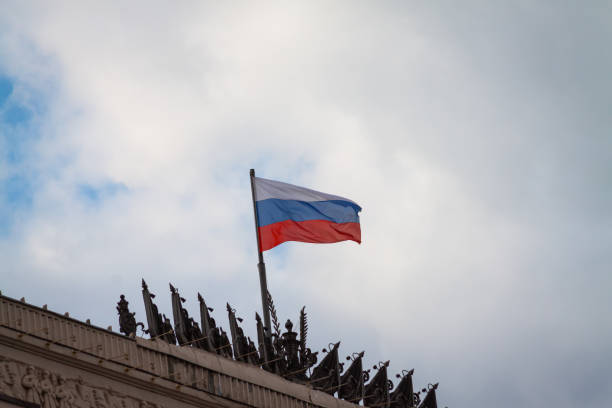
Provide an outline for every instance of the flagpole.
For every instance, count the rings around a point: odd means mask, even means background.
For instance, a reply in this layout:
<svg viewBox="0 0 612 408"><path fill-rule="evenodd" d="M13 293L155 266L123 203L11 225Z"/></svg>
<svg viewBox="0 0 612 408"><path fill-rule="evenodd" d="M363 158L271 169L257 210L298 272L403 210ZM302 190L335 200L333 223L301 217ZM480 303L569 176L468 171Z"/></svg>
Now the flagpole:
<svg viewBox="0 0 612 408"><path fill-rule="evenodd" d="M270 314L268 302L268 295L265 265L261 248L261 240L259 230L259 224L256 204L255 175L255 170L250 168L250 176L255 224L257 242L258 256L258 266L260 282L261 294L265 329L266 335L270 336L271 330Z"/></svg>

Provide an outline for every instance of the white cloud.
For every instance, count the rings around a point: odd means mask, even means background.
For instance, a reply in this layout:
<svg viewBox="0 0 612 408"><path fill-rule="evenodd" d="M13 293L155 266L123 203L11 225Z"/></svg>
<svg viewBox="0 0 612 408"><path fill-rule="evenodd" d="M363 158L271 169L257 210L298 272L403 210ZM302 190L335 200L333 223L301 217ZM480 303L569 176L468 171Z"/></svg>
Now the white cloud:
<svg viewBox="0 0 612 408"><path fill-rule="evenodd" d="M541 405L554 400L559 407L576 405L568 398L575 388L557 374L560 361L581 365L578 374L598 367L590 359L574 360L596 338L611 339L612 329L593 324L610 304L604 289L612 286L604 270L611 260L602 242L609 242L610 213L601 204L611 197L601 192L601 171L609 170L609 142L588 140L576 135L587 115L578 100L572 113L543 76L535 57L546 51L530 23L516 24L506 10L490 6L480 19L466 11L399 5L388 8L355 2L344 4L243 5L128 6L72 3L33 6L15 3L5 17L0 64L12 77L50 94L39 140L22 166L37 177L33 208L0 245L0 252L10 268L9 296L54 297L58 308L83 305L83 319L94 314L104 327L114 321L113 297L123 290L142 319L138 288L142 276L159 295L172 280L194 304L197 289L210 298L221 321L224 301L228 299L249 322L259 302L252 214L247 170L255 166L258 174L350 197L362 205L363 245L346 243L330 246L291 244L267 254L270 288L284 317L295 318L302 303L309 307L315 348L340 339L345 353L365 349L371 362L391 358L393 371L415 366L417 385L441 379L440 400L449 405ZM98 186L119 182L127 188L92 205L79 196L79 185ZM594 259L589 265L598 288L590 288L589 279L576 276L576 268ZM586 406L612 398L603 388ZM159 298L160 308L170 311L166 293ZM505 386L515 391L511 398L502 392ZM566 390L551 400L554 389ZM593 244L578 244L577 236Z"/></svg>

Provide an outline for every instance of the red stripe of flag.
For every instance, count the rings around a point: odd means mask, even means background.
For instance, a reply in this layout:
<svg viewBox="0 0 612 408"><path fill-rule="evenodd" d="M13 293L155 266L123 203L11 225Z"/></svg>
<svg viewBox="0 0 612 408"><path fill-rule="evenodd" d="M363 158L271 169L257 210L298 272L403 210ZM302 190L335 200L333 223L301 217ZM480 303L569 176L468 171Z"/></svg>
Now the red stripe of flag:
<svg viewBox="0 0 612 408"><path fill-rule="evenodd" d="M295 241L313 243L332 243L342 241L351 240L361 244L361 237L360 224L355 222L341 223L337 223L326 220L310 220L297 222L292 220L287 220L271 224L259 228L261 243L261 251L266 251L286 241Z"/></svg>

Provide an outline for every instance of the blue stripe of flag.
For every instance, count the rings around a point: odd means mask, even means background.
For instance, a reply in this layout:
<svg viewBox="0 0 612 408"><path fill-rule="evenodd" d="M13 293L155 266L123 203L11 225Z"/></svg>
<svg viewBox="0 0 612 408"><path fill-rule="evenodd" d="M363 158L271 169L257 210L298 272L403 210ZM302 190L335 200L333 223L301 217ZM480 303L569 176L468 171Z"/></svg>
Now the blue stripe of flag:
<svg viewBox="0 0 612 408"><path fill-rule="evenodd" d="M314 220L328 220L336 223L359 222L358 212L362 209L354 203L340 200L318 201L310 202L294 200L270 199L259 201L256 202L258 215L259 226L263 227L267 225L287 220L301 221Z"/></svg>

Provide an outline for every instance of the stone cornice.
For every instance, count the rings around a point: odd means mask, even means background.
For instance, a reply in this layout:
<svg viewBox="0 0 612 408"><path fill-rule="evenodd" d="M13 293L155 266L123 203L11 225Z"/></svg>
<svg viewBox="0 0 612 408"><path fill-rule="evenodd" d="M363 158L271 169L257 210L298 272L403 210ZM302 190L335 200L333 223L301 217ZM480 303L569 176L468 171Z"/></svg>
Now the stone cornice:
<svg viewBox="0 0 612 408"><path fill-rule="evenodd" d="M294 383L254 366L225 358L199 349L170 345L164 342L138 338L134 339L31 305L0 295L0 344L102 376L154 393L160 394L191 405L216 407L220 406L233 408L245 406L264 407L299 407L349 408L357 406L306 386Z"/></svg>

